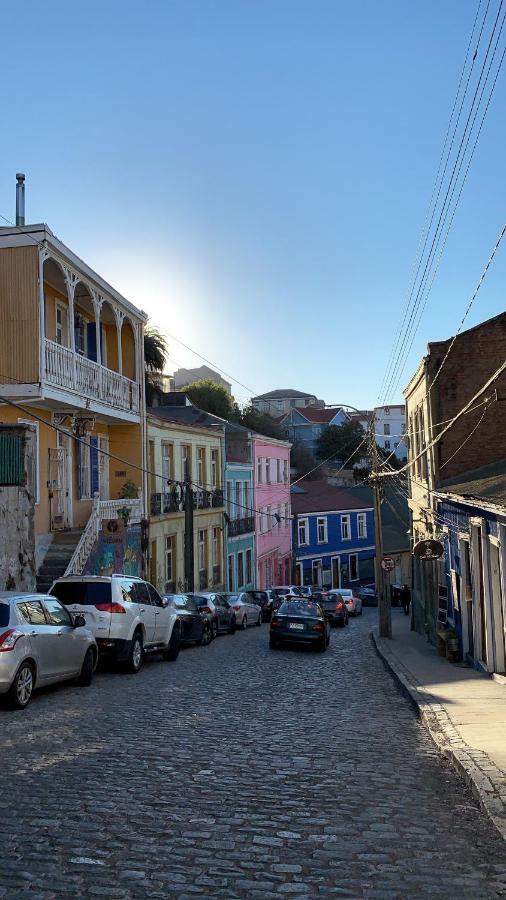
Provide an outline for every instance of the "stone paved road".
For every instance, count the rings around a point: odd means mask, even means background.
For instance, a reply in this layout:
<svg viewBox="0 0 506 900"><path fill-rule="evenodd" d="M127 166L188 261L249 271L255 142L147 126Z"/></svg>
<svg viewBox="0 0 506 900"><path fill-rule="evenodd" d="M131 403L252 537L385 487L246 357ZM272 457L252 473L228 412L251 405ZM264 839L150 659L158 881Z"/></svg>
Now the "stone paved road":
<svg viewBox="0 0 506 900"><path fill-rule="evenodd" d="M408 898L412 897L487 898L506 892L506 848L470 798L457 776L443 763L371 647L369 635L375 612L369 610L346 630L333 632L331 651L324 655L295 651L268 651L268 626L216 640L210 647L185 650L174 665L152 659L138 676L103 672L89 690L65 686L39 694L25 713L0 712L0 898L107 897L228 897L251 898L287 897Z"/></svg>

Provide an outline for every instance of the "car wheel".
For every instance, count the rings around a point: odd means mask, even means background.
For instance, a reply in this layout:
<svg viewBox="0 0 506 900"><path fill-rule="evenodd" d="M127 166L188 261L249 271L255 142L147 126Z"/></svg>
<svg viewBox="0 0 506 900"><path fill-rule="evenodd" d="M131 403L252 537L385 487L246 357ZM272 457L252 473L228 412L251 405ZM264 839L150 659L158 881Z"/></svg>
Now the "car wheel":
<svg viewBox="0 0 506 900"><path fill-rule="evenodd" d="M327 647L327 640L325 636L322 640L318 641L318 642L316 646L317 651L322 653L326 651Z"/></svg>
<svg viewBox="0 0 506 900"><path fill-rule="evenodd" d="M203 631L202 636L199 642L201 646L205 646L209 645L212 639L212 630L210 624L206 621L203 626Z"/></svg>
<svg viewBox="0 0 506 900"><path fill-rule="evenodd" d="M235 613L232 619L231 619L228 631L229 634L235 634L236 628L236 622Z"/></svg>
<svg viewBox="0 0 506 900"><path fill-rule="evenodd" d="M167 648L163 653L163 659L166 661L175 661L179 655L181 644L181 630L178 624L175 624L173 628L172 633Z"/></svg>
<svg viewBox="0 0 506 900"><path fill-rule="evenodd" d="M91 685L93 678L95 663L95 656L93 648L89 647L86 652L80 674L75 682L80 686L86 687Z"/></svg>
<svg viewBox="0 0 506 900"><path fill-rule="evenodd" d="M132 638L127 666L127 670L135 675L139 671L142 666L143 658L143 642L141 633L137 631Z"/></svg>
<svg viewBox="0 0 506 900"><path fill-rule="evenodd" d="M269 647L272 649L279 649L280 645L278 640L270 636L269 641Z"/></svg>
<svg viewBox="0 0 506 900"><path fill-rule="evenodd" d="M26 662L21 664L17 672L12 685L6 696L6 704L13 709L24 709L28 704L31 698L34 687L34 670L30 663Z"/></svg>
<svg viewBox="0 0 506 900"><path fill-rule="evenodd" d="M261 626L262 624L262 615L260 612L258 619L256 623L257 626Z"/></svg>
<svg viewBox="0 0 506 900"><path fill-rule="evenodd" d="M248 617L244 616L241 623L241 628L242 630L246 630L247 628L247 618Z"/></svg>
<svg viewBox="0 0 506 900"><path fill-rule="evenodd" d="M218 634L218 624L216 620L213 620L212 627L212 639L213 639L217 638Z"/></svg>

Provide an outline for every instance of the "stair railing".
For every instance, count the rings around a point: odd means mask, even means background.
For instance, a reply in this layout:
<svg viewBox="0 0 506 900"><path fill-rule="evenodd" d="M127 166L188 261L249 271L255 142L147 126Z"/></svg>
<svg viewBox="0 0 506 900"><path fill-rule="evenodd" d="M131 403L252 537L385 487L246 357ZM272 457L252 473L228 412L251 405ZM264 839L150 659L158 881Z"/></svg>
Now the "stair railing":
<svg viewBox="0 0 506 900"><path fill-rule="evenodd" d="M130 512L128 524L138 524L142 518L142 496L136 499L101 500L95 497L91 514L75 550L65 571L64 575L78 575L83 573L87 561L98 539L102 523L106 519L117 518L119 510L127 508Z"/></svg>

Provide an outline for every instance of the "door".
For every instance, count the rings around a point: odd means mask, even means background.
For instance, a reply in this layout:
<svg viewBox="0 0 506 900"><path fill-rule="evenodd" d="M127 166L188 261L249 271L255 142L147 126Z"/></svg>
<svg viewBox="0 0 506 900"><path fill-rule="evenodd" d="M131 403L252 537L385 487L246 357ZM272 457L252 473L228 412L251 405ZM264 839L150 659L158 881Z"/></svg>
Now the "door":
<svg viewBox="0 0 506 900"><path fill-rule="evenodd" d="M70 439L68 435L58 432L57 437L57 448L49 448L49 486L51 494L50 502L51 512L51 531L70 529L71 525L71 505L72 501L71 488Z"/></svg>
<svg viewBox="0 0 506 900"><path fill-rule="evenodd" d="M166 644L168 639L169 627L171 618L171 614L168 607L163 607L162 599L158 593L152 585L148 583L147 587L155 613L155 622L154 639L156 643Z"/></svg>
<svg viewBox="0 0 506 900"><path fill-rule="evenodd" d="M109 451L109 437L106 435L98 435L98 453L99 493L100 499L105 500L110 499L109 494L109 457L107 454Z"/></svg>
<svg viewBox="0 0 506 900"><path fill-rule="evenodd" d="M52 663L54 674L59 677L78 672L82 662L79 658L79 646L81 642L79 635L77 635L70 615L63 605L56 598L49 597L43 601L52 640L50 644L52 657Z"/></svg>
<svg viewBox="0 0 506 900"><path fill-rule="evenodd" d="M27 622L31 645L37 665L38 681L45 681L58 677L57 661L54 652L54 628L48 624L42 601L34 599L28 599L16 605L23 619Z"/></svg>
<svg viewBox="0 0 506 900"><path fill-rule="evenodd" d="M493 640L494 672L499 673L504 673L505 669L505 650L503 608L501 584L500 561L499 546L490 538L490 546L489 550L490 556L490 603L492 612L493 628Z"/></svg>
<svg viewBox="0 0 506 900"><path fill-rule="evenodd" d="M145 637L145 644L151 644L155 642L156 620L156 608L153 606L150 594L146 583L142 582L134 582L134 601L138 606L139 617L144 627Z"/></svg>
<svg viewBox="0 0 506 900"><path fill-rule="evenodd" d="M312 584L316 586L322 586L322 562L319 558L319 560L312 560Z"/></svg>
<svg viewBox="0 0 506 900"><path fill-rule="evenodd" d="M301 587L304 583L303 568L303 563L299 561L296 565L296 585Z"/></svg>
<svg viewBox="0 0 506 900"><path fill-rule="evenodd" d="M332 588L337 588L341 587L340 559L340 557L333 557L332 560Z"/></svg>

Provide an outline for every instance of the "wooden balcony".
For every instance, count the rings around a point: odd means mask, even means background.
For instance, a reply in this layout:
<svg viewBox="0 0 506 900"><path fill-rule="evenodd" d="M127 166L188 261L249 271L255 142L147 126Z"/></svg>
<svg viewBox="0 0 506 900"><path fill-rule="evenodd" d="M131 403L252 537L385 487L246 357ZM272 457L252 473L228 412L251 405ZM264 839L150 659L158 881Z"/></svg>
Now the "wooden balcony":
<svg viewBox="0 0 506 900"><path fill-rule="evenodd" d="M49 384L71 392L87 399L102 402L117 409L133 413L140 413L140 391L137 383L57 343L45 338L45 381Z"/></svg>

